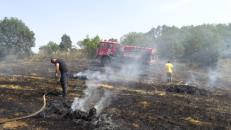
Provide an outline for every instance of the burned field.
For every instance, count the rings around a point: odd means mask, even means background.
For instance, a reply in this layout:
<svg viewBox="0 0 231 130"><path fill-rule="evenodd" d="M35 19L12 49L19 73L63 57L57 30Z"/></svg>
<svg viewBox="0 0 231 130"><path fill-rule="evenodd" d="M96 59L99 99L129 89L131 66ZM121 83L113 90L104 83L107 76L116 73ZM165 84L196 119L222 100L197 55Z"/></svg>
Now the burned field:
<svg viewBox="0 0 231 130"><path fill-rule="evenodd" d="M0 99L0 122L13 118L30 114L40 109L43 105L43 94L46 93L46 108L39 114L30 118L10 122L0 123L0 129L35 130L66 130L73 130L77 129L90 130L116 129L121 130L138 129L140 130L157 129L199 129L203 130L207 129L222 130L231 129L231 91L227 89L226 90L220 89L212 90L203 89L203 86L193 86L175 83L171 84L167 84L162 82L144 82L142 79L138 80L126 80L128 79L109 81L93 82L100 96L105 92L110 92L110 102L99 111L99 107L96 107L96 100L100 100L100 98L95 98L95 100L89 100L88 108L91 108L86 111L77 110L71 111L72 104L76 97L80 99L85 96L85 91L89 85L88 80L70 79L68 90L69 94L65 100L57 94L61 91L61 88L51 76L45 71L32 76L18 75L2 75L0 78ZM95 106L97 110L93 110Z"/></svg>

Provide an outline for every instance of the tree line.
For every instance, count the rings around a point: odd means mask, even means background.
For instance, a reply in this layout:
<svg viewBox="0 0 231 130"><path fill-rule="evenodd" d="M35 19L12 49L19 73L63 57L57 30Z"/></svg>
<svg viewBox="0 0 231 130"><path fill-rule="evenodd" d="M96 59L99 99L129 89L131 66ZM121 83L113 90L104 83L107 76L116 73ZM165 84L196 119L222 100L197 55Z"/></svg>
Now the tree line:
<svg viewBox="0 0 231 130"><path fill-rule="evenodd" d="M42 54L50 55L53 54L57 54L59 52L67 52L72 50L72 42L70 36L66 35L68 34L63 34L61 38L61 40L60 44L55 43L54 41L50 41L45 45L40 47L39 49L39 53Z"/></svg>
<svg viewBox="0 0 231 130"><path fill-rule="evenodd" d="M121 43L124 44L136 45L140 46L153 47L157 49L158 55L162 58L171 60L176 59L191 63L195 63L202 66L212 65L216 65L219 58L223 57L227 57L231 56L231 47L230 49L231 41L231 24L203 24L205 25L193 26L184 26L180 28L174 26L168 27L170 26L159 26L155 28L152 28L149 32L145 33L137 33L135 32L129 33L121 37Z"/></svg>
<svg viewBox="0 0 231 130"><path fill-rule="evenodd" d="M145 33L131 32L122 36L120 39L121 44L142 46L147 47L152 47L157 49L157 54L162 58L171 60L176 59L191 63L196 63L199 65L215 65L219 58L224 57L231 57L231 24L203 24L205 25L191 26L184 26L180 28L173 26L167 26L165 25L156 27ZM35 46L35 36L34 32L29 29L22 21L16 18L5 18L2 20L0 20L0 57L3 57L7 55L27 56L32 54L31 48ZM67 34L63 34L61 38L61 42L58 44L52 41L49 42L45 45L40 47L40 53L47 54L55 54L59 52L66 52L76 50L72 48L73 45L71 39ZM91 38L87 36L81 40L77 42L77 45L81 47L82 53L91 58L95 57L96 50L99 45L99 43L102 39L98 36Z"/></svg>
<svg viewBox="0 0 231 130"><path fill-rule="evenodd" d="M17 18L12 17L10 18L6 17L1 20L0 21L0 58L4 58L6 56L10 55L14 55L18 57L18 58L22 58L30 56L33 54L32 49L35 45L35 36L34 32L30 30L28 26L25 25L25 23ZM61 38L61 42L59 45L52 41L48 42L48 44L40 47L40 50L42 53L49 54L55 53L59 51L68 51L72 49L72 42L70 38L71 37L66 34L64 34Z"/></svg>
<svg viewBox="0 0 231 130"><path fill-rule="evenodd" d="M42 54L49 54L47 55L56 54L62 52L73 52L78 51L74 48L72 48L72 42L70 36L69 36L66 34L65 34L61 37L61 40L60 44L58 44L52 41L50 41L45 45L40 47L39 49L39 53ZM75 44L81 48L81 53L84 53L86 57L90 58L94 58L96 54L96 50L99 45L99 44L101 40L99 36L94 36L96 37L91 38L87 35L84 39L79 41Z"/></svg>

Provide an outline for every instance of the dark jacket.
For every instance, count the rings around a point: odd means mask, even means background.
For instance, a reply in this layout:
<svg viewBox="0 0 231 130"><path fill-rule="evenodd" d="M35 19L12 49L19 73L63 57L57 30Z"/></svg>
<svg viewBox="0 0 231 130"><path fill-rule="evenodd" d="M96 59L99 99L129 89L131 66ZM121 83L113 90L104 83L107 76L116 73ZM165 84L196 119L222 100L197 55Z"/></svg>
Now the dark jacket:
<svg viewBox="0 0 231 130"><path fill-rule="evenodd" d="M59 63L59 71L62 73L68 72L67 66L65 62L63 62L65 61L61 59L57 59L56 63Z"/></svg>

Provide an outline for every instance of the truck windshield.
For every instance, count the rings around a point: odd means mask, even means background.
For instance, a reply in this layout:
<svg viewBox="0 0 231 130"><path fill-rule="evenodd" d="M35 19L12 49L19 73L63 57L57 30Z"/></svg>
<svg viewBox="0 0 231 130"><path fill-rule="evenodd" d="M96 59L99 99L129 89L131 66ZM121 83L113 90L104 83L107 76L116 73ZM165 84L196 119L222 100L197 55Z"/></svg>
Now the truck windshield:
<svg viewBox="0 0 231 130"><path fill-rule="evenodd" d="M112 44L107 43L103 43L102 45L101 43L101 48L112 48Z"/></svg>

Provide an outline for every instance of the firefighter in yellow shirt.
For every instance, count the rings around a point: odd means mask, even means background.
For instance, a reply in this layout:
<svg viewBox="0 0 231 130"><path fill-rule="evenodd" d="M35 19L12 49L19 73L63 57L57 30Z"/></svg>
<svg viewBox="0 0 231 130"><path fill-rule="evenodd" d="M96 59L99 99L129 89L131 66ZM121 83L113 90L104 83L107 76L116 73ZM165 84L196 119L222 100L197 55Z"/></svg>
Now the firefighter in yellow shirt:
<svg viewBox="0 0 231 130"><path fill-rule="evenodd" d="M165 64L165 68L167 77L167 82L172 82L173 69L173 65L172 62L171 64L169 60L168 63Z"/></svg>

